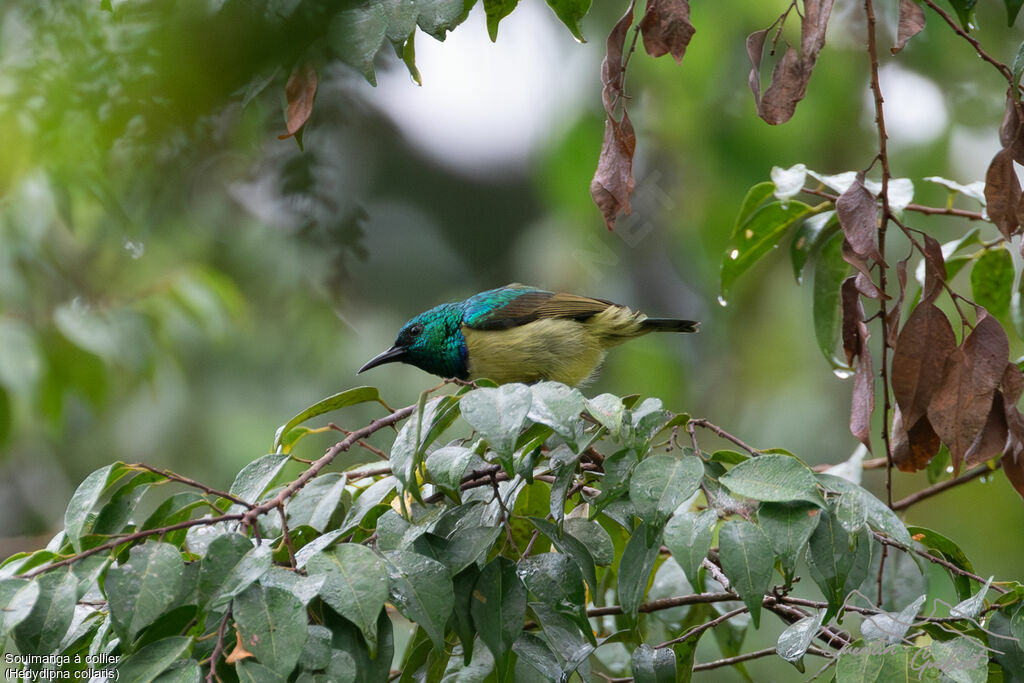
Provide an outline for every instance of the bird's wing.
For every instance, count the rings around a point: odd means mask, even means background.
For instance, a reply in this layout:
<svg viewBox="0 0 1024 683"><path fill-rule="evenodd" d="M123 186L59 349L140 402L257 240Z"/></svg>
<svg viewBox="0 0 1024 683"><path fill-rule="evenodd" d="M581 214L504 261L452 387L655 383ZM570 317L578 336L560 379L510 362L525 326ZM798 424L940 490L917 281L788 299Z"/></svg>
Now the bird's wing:
<svg viewBox="0 0 1024 683"><path fill-rule="evenodd" d="M577 320L585 320L616 304L608 301L564 293L556 293L524 287L520 284L511 286L477 295L465 314L464 323L472 329L481 330L506 329L526 324L542 318L565 318Z"/></svg>

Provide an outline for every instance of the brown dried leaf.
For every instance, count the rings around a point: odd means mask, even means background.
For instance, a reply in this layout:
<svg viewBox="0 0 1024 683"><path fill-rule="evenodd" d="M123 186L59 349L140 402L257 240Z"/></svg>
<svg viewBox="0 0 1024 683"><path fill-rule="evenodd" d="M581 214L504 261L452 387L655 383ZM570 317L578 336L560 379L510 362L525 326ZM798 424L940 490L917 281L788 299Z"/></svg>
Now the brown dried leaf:
<svg viewBox="0 0 1024 683"><path fill-rule="evenodd" d="M236 623L235 627L236 637L236 641L234 649L225 658L225 662L228 664L234 664L239 661L246 658L255 657L255 655L244 648L242 644L242 639Z"/></svg>
<svg viewBox="0 0 1024 683"><path fill-rule="evenodd" d="M622 211L630 213L629 199L635 184L632 174L632 163L636 142L635 134L628 116L624 111L621 122L609 117L606 121L604 139L597 169L590 187L592 198L601 211L609 230L613 229L617 215Z"/></svg>
<svg viewBox="0 0 1024 683"><path fill-rule="evenodd" d="M760 56L761 50L757 49L756 59L753 49L763 47L764 35L751 34L747 40L747 48L753 67L749 80L751 87L754 92L759 116L772 125L786 122L793 116L797 103L806 95L806 89L819 53L824 46L827 25L834 0L805 0L801 26L801 51L799 55L793 47L787 47L786 51L773 70L771 81L762 98L758 99L759 86Z"/></svg>
<svg viewBox="0 0 1024 683"><path fill-rule="evenodd" d="M899 323L902 311L902 306L905 297L909 256L897 263L897 276L899 287L899 293L896 301L886 314L886 334L887 342L890 347L895 347L897 336Z"/></svg>
<svg viewBox="0 0 1024 683"><path fill-rule="evenodd" d="M1011 148L1013 159L1019 163L1024 164L1024 130L1021 125L1022 119L1021 110L1022 104L1013 99L1012 92L1008 91L1007 96L1006 109L1000 129L1000 139L1002 148Z"/></svg>
<svg viewBox="0 0 1024 683"><path fill-rule="evenodd" d="M848 366L852 366L853 359L860 354L861 344L858 332L858 324L864 319L864 311L860 299L860 294L857 289L854 276L850 276L843 281L840 289L842 318L841 329L841 336Z"/></svg>
<svg viewBox="0 0 1024 683"><path fill-rule="evenodd" d="M639 25L645 49L650 56L657 57L670 53L677 62L681 62L687 47L695 31L690 21L689 0L648 0L647 9Z"/></svg>
<svg viewBox="0 0 1024 683"><path fill-rule="evenodd" d="M871 258L880 263L884 262L876 244L876 235L878 228L878 211L875 198L863 185L862 178L858 178L836 201L835 206L841 229L854 253L863 259Z"/></svg>
<svg viewBox="0 0 1024 683"><path fill-rule="evenodd" d="M904 325L895 345L892 361L891 382L894 396L903 414L905 424L909 424L911 429L927 414L928 406L942 381L946 357L956 349L955 334L945 314L930 302L922 302L913 311Z"/></svg>
<svg viewBox="0 0 1024 683"><path fill-rule="evenodd" d="M875 285L870 276L861 271L855 276L855 284L857 289L863 296L878 300L887 299L892 298L885 294Z"/></svg>
<svg viewBox="0 0 1024 683"><path fill-rule="evenodd" d="M599 162L590 186L592 198L601 211L609 230L613 229L617 215L622 211L630 212L629 199L634 187L632 172L632 163L636 142L634 130L623 105L621 119L616 116L616 108L623 98L624 65L623 58L625 39L632 22L635 3L631 3L625 14L613 28L608 37L606 47L607 54L602 64L602 78L603 84L602 99L606 114L605 132Z"/></svg>
<svg viewBox="0 0 1024 683"><path fill-rule="evenodd" d="M797 103L805 96L807 82L804 78L804 70L799 55L792 47L787 47L786 52L774 67L770 83L758 105L758 115L768 123L774 125L786 122L793 116Z"/></svg>
<svg viewBox="0 0 1024 683"><path fill-rule="evenodd" d="M925 283L922 301L933 302L939 295L946 280L946 269L940 243L929 235L924 235L924 241Z"/></svg>
<svg viewBox="0 0 1024 683"><path fill-rule="evenodd" d="M1008 429L1001 391L995 390L991 408L984 426L964 455L964 463L966 467L972 467L997 457L1004 451L1008 435Z"/></svg>
<svg viewBox="0 0 1024 683"><path fill-rule="evenodd" d="M1015 406L1024 390L1024 376L1017 365L1012 362L1007 363L1000 382L1000 388L1008 406Z"/></svg>
<svg viewBox="0 0 1024 683"><path fill-rule="evenodd" d="M861 319L856 322L858 342L857 354L859 358L854 380L851 405L850 426L851 433L871 452L870 438L871 418L874 406L874 376L871 355L867 348L867 342L870 336L867 326Z"/></svg>
<svg viewBox="0 0 1024 683"><path fill-rule="evenodd" d="M919 419L909 433L904 429L898 405L894 411L891 439L894 463L900 471L909 472L914 472L925 468L941 447L941 442L926 416Z"/></svg>
<svg viewBox="0 0 1024 683"><path fill-rule="evenodd" d="M850 264L861 273L870 279L870 265L865 257L858 255L850 244L848 240L844 238L841 247L841 253L843 260Z"/></svg>
<svg viewBox="0 0 1024 683"><path fill-rule="evenodd" d="M296 67L290 76L286 86L287 110L287 134L279 135L278 139L287 139L300 131L307 121L311 113L318 85L318 78L316 70L311 63L307 62Z"/></svg>
<svg viewBox="0 0 1024 683"><path fill-rule="evenodd" d="M989 217L1008 240L1020 224L1017 209L1022 197L1021 186L1013 167L1013 153L1011 149L1004 147L994 157L987 170L984 190Z"/></svg>
<svg viewBox="0 0 1024 683"><path fill-rule="evenodd" d="M896 44L891 49L892 54L896 54L903 49L909 40L925 28L926 17L922 8L913 0L900 0L898 27Z"/></svg>
<svg viewBox="0 0 1024 683"><path fill-rule="evenodd" d="M746 48L751 64L751 70L748 77L748 82L753 94L758 111L760 114L760 69L764 45L768 32L768 28L749 34L746 40Z"/></svg>
<svg viewBox="0 0 1024 683"><path fill-rule="evenodd" d="M1001 458L1001 463L1008 479L1020 496L1024 499L1024 453L1019 452L1019 449L1013 452L1009 451Z"/></svg>
<svg viewBox="0 0 1024 683"><path fill-rule="evenodd" d="M1001 380L1008 360L1009 343L1002 326L983 309L979 309L979 317L974 329L966 338L960 348L947 356L941 384L935 393L928 407L928 416L936 432L949 449L955 476L958 474L966 453L986 423L992 406L994 393Z"/></svg>

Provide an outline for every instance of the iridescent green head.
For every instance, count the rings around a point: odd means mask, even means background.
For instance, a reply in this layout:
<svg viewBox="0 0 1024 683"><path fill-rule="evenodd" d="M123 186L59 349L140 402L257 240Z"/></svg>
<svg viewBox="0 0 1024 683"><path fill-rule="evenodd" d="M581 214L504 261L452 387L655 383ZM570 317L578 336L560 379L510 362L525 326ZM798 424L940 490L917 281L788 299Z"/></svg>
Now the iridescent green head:
<svg viewBox="0 0 1024 683"><path fill-rule="evenodd" d="M463 312L459 304L443 304L418 315L407 322L401 329L392 347L369 361L359 369L357 374L382 364L393 362L401 362L412 365L432 374L447 378L453 377L463 379L467 376L467 352L465 340L461 330Z"/></svg>

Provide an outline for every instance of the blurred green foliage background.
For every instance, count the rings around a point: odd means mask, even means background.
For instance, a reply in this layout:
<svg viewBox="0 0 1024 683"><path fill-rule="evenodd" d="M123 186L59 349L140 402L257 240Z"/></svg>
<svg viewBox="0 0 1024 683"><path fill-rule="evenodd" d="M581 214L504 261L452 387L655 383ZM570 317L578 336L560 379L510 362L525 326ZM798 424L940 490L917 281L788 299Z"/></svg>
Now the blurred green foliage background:
<svg viewBox="0 0 1024 683"><path fill-rule="evenodd" d="M403 64L384 48L376 60L378 89L337 59L329 18L339 5L303 0L175 2L15 0L0 7L0 503L4 522L2 555L34 546L60 526L66 501L84 474L112 460L143 461L225 488L242 465L267 451L276 427L307 404L362 382L376 384L393 405L406 405L436 380L410 367L391 365L356 378L355 368L389 344L402 321L434 304L514 281L613 299L656 315L702 319L702 334L692 337L652 336L613 351L599 379L585 391L660 396L669 408L708 418L757 447L785 447L812 463L844 461L857 444L847 429L850 383L833 375L813 342L809 285L797 286L782 252L741 280L726 307L718 306L718 266L742 198L773 167L802 162L825 174L866 168L876 148L859 3L837 3L824 53L793 121L774 128L757 119L747 81L746 34L769 25L787 3L693 3L692 20L698 30L682 63L633 54L626 83L638 136L633 211L609 234L588 195L602 135L599 68L605 37L625 3L598 3L582 24L588 43L579 45L545 6L526 2L502 23L495 45L488 41L480 7L442 44L421 33L416 46L423 87L413 85ZM898 57L882 56L893 173L914 179L918 202L943 206L947 192L920 179L935 174L966 183L980 179L997 145L1006 83L932 14L927 27ZM908 520L938 529L962 544L981 575L1020 576L1024 506L1001 474L912 508ZM321 74L316 103L299 145L284 139L284 84L292 67L311 59ZM999 60L1011 61L1022 33L1007 28L1001 2L982 2L978 9L979 39ZM917 217L913 224L946 241L970 229L965 222ZM878 2L883 46L893 42L897 2ZM895 474L896 498L927 485L924 475ZM332 441L304 441L307 458ZM866 482L882 494L882 476L872 472Z"/></svg>

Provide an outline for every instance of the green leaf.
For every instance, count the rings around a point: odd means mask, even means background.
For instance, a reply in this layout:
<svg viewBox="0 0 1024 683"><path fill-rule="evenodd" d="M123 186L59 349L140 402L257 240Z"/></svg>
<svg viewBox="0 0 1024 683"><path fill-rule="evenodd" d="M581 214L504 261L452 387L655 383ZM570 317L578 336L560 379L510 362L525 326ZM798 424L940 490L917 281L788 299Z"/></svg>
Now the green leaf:
<svg viewBox="0 0 1024 683"><path fill-rule="evenodd" d="M480 388L465 394L461 400L461 410L463 418L486 439L491 448L502 456L510 459L514 450L519 433L530 409L533 400L530 388L522 384L506 384L496 388Z"/></svg>
<svg viewBox="0 0 1024 683"><path fill-rule="evenodd" d="M445 493L457 501L461 501L460 492L460 485L467 469L475 457L475 453L469 449L462 446L445 446L434 451L426 458L425 465L434 483L438 485Z"/></svg>
<svg viewBox="0 0 1024 683"><path fill-rule="evenodd" d="M394 638L392 622L386 612L382 611L377 621L378 649L376 657L371 657L360 632L356 627L330 610L325 610L325 624L332 633L332 654L328 674L323 680L332 682L337 681L385 681L389 679L389 675L394 656Z"/></svg>
<svg viewBox="0 0 1024 683"><path fill-rule="evenodd" d="M121 462L116 462L91 472L79 485L68 504L65 514L65 536L76 552L82 552L81 535L90 532L97 516L95 509L106 491L114 484L134 470Z"/></svg>
<svg viewBox="0 0 1024 683"><path fill-rule="evenodd" d="M379 391L374 387L364 386L350 389L333 395L323 399L305 409L292 418L277 430L273 446L271 450L276 452L281 445L282 437L295 427L312 418L335 410L365 402L379 401Z"/></svg>
<svg viewBox="0 0 1024 683"><path fill-rule="evenodd" d="M351 498L345 491L347 480L342 473L330 472L313 478L289 500L286 506L288 525L293 528L303 525L308 525L321 532L325 531L330 527L336 527L344 513L347 506L344 501Z"/></svg>
<svg viewBox="0 0 1024 683"><path fill-rule="evenodd" d="M612 437L618 439L621 433L626 408L620 398L612 394L605 393L593 398L585 398L584 402L587 410L593 418L606 428Z"/></svg>
<svg viewBox="0 0 1024 683"><path fill-rule="evenodd" d="M734 520L723 523L719 531L719 547L720 559L723 571L748 608L755 628L759 628L759 619L764 594L770 586L774 561L774 555L768 539L758 527L744 520Z"/></svg>
<svg viewBox="0 0 1024 683"><path fill-rule="evenodd" d="M327 32L327 43L333 51L341 60L361 73L371 85L377 85L374 69L374 57L384 41L388 26L388 16L384 7L376 2L340 11L330 20Z"/></svg>
<svg viewBox="0 0 1024 683"><path fill-rule="evenodd" d="M417 9L417 3L413 0L381 0L381 4L385 9L387 20L386 38L393 43L401 44L414 31L418 14Z"/></svg>
<svg viewBox="0 0 1024 683"><path fill-rule="evenodd" d="M861 625L861 633L867 641L880 640L890 643L896 643L904 639L908 630L913 626L918 614L926 599L926 595L922 594L905 607L898 613L886 612L869 616L864 619Z"/></svg>
<svg viewBox="0 0 1024 683"><path fill-rule="evenodd" d="M591 0L547 0L547 4L552 8L559 19L571 32L578 42L586 42L582 34L579 23L589 10L591 5Z"/></svg>
<svg viewBox="0 0 1024 683"><path fill-rule="evenodd" d="M702 461L696 456L677 457L669 455L653 455L642 460L634 470L629 484L630 500L635 507L637 515L650 526L660 528L679 505L697 491L704 474Z"/></svg>
<svg viewBox="0 0 1024 683"><path fill-rule="evenodd" d="M446 566L435 560L413 552L395 550L385 553L390 581L390 594L393 604L408 618L426 630L436 650L444 649L444 633L446 621L453 608L454 595L452 582Z"/></svg>
<svg viewBox="0 0 1024 683"><path fill-rule="evenodd" d="M236 476L229 490L232 495L246 502L255 503L259 500L275 478L289 461L290 457L286 454L280 453L271 453L263 456L247 464Z"/></svg>
<svg viewBox="0 0 1024 683"><path fill-rule="evenodd" d="M715 526L718 520L717 514L714 509L708 508L701 512L677 511L666 525L664 532L664 541L692 586L699 586L698 575L699 569L711 546Z"/></svg>
<svg viewBox="0 0 1024 683"><path fill-rule="evenodd" d="M1007 12L1007 25L1012 28L1024 2L1024 0L1004 0L1004 4ZM1023 63L1020 70L1016 69L1018 60L1015 57L1013 71L1016 76L1015 81L1019 81L1021 71L1024 71L1024 65ZM1019 48L1017 55L1021 55L1021 48Z"/></svg>
<svg viewBox="0 0 1024 683"><path fill-rule="evenodd" d="M131 548L128 561L107 571L104 588L113 621L124 641L132 641L138 632L150 624L174 604L185 570L180 551L169 543L149 542Z"/></svg>
<svg viewBox="0 0 1024 683"><path fill-rule="evenodd" d="M615 548L612 540L607 531L596 521L580 517L566 518L562 526L565 533L570 535L584 544L593 558L596 565L601 566L610 566L615 560Z"/></svg>
<svg viewBox="0 0 1024 683"><path fill-rule="evenodd" d="M57 649L72 622L77 595L77 580L71 571L59 571L47 572L34 580L38 587L38 594L27 616L22 616L19 623L14 629L15 642L21 652L35 654L49 654Z"/></svg>
<svg viewBox="0 0 1024 683"><path fill-rule="evenodd" d="M585 612L586 596L582 573L577 565L565 554L550 552L526 557L520 560L517 570L521 579L529 591L540 600L551 606L571 612L582 612L584 620L581 627L585 624Z"/></svg>
<svg viewBox="0 0 1024 683"><path fill-rule="evenodd" d="M516 573L516 564L509 559L499 556L485 566L476 582L472 595L470 611L480 638L493 653L499 680L504 680L509 663L509 653L513 644L523 631L526 609L526 589Z"/></svg>
<svg viewBox="0 0 1024 683"><path fill-rule="evenodd" d="M561 662L562 676L561 680L567 681L572 673L595 650L595 644L588 639L573 620L546 603L535 602L529 604L540 623L542 632L552 650Z"/></svg>
<svg viewBox="0 0 1024 683"><path fill-rule="evenodd" d="M370 549L359 544L343 543L328 551L315 555L309 559L306 565L309 576L324 576L325 580L319 592L324 601L333 609L358 627L366 640L371 657L376 655L377 645L376 623L388 597L389 577L379 557Z"/></svg>
<svg viewBox="0 0 1024 683"><path fill-rule="evenodd" d="M838 228L838 224L835 218L835 211L833 210L811 216L801 223L796 231L790 247L790 255L795 279L798 284L802 284L804 267L809 260L819 249L824 241L833 235Z"/></svg>
<svg viewBox="0 0 1024 683"><path fill-rule="evenodd" d="M146 519L138 529L147 530L179 523L190 518L193 511L206 505L206 499L190 490L173 495L161 502ZM186 537L187 528L163 534L163 540L179 547Z"/></svg>
<svg viewBox="0 0 1024 683"><path fill-rule="evenodd" d="M904 682L931 680L934 675L925 673L935 668L928 648L918 648L905 645L891 645L884 648L870 648L861 640L857 640L846 648L847 652L840 654L836 668L836 675L835 679L837 683L861 683L865 681Z"/></svg>
<svg viewBox="0 0 1024 683"><path fill-rule="evenodd" d="M721 298L725 300L733 283L756 262L775 247L789 228L797 221L807 215L813 209L804 203L792 200L784 204L780 202L772 202L754 211L744 220L738 222L721 264ZM751 193L762 186L752 188ZM772 187L774 192L774 184L768 183ZM748 208L745 203L744 212Z"/></svg>
<svg viewBox="0 0 1024 683"><path fill-rule="evenodd" d="M974 9L976 4L976 0L948 0L950 5L953 7L962 26L965 31L969 31L975 28L974 21Z"/></svg>
<svg viewBox="0 0 1024 683"><path fill-rule="evenodd" d="M859 496L867 512L868 524L877 531L883 532L891 538L907 547L911 547L911 536L907 528L895 513L884 503L863 488L843 478L828 474L822 473L815 475L820 484L829 491Z"/></svg>
<svg viewBox="0 0 1024 683"><path fill-rule="evenodd" d="M984 307L993 317L1002 318L1009 309L1015 272L1011 256L1006 247L1000 246L984 251L971 270L970 279L973 298L976 304Z"/></svg>
<svg viewBox="0 0 1024 683"><path fill-rule="evenodd" d="M402 492L408 490L420 501L420 493L418 483L414 473L424 459L427 446L458 416L458 398L451 396L439 397L426 402L423 394L418 410L406 421L392 445L390 456L392 471L400 484Z"/></svg>
<svg viewBox="0 0 1024 683"><path fill-rule="evenodd" d="M798 559L802 556L811 535L818 523L820 508L815 505L802 502L794 503L780 503L766 502L761 504L758 510L758 523L769 541L774 552L779 558L787 583L792 580Z"/></svg>
<svg viewBox="0 0 1024 683"><path fill-rule="evenodd" d="M528 632L523 632L515 642L512 649L518 655L517 666L525 664L531 667L547 681L560 681L563 675L562 666L558 658L549 645L541 638Z"/></svg>
<svg viewBox="0 0 1024 683"><path fill-rule="evenodd" d="M598 585L596 574L595 562L592 554L586 545L569 533L562 533L557 526L547 520L537 517L529 518L541 532L550 539L552 543L558 550L571 558L579 567L592 591L598 590Z"/></svg>
<svg viewBox="0 0 1024 683"><path fill-rule="evenodd" d="M627 542L622 554L618 569L618 582L617 586L619 601L624 613L632 622L636 621L639 607L647 591L650 575L660 550L661 534L653 534L654 538L649 538L651 529L646 523L642 523L635 529Z"/></svg>
<svg viewBox="0 0 1024 683"><path fill-rule="evenodd" d="M483 0L483 4L486 16L487 28L490 39L494 42L496 41L499 22L514 10L520 0Z"/></svg>
<svg viewBox="0 0 1024 683"><path fill-rule="evenodd" d="M259 579L270 569L273 551L270 543L265 542L257 546L253 546L250 540L239 534L226 534L215 539L210 545L200 565L199 586L199 595L209 601L208 609L219 609Z"/></svg>
<svg viewBox="0 0 1024 683"><path fill-rule="evenodd" d="M349 533L363 521L372 508L383 503L386 498L394 491L398 480L393 476L389 476L376 481L368 487L356 498L345 519L340 530L344 533Z"/></svg>
<svg viewBox="0 0 1024 683"><path fill-rule="evenodd" d="M254 584L234 598L232 613L237 626L242 646L255 655L259 662L279 677L287 677L295 667L308 636L306 609L302 602L288 591L273 587L266 588L258 584Z"/></svg>
<svg viewBox="0 0 1024 683"><path fill-rule="evenodd" d="M959 683L985 683L990 679L988 673L988 661L991 650L976 638L968 636L960 636L948 641L934 641L929 648L933 662L933 666L943 673L950 679Z"/></svg>
<svg viewBox="0 0 1024 683"><path fill-rule="evenodd" d="M533 399L529 413L529 417L532 421L550 426L561 437L576 451L578 443L583 435L583 422L580 416L585 407L583 396L579 391L558 383L545 381L532 385Z"/></svg>
<svg viewBox="0 0 1024 683"><path fill-rule="evenodd" d="M840 331L840 287L849 270L849 266L842 258L843 233L837 232L825 242L815 264L812 306L815 335L820 350L834 367L845 367L845 363L836 358L835 351L838 344Z"/></svg>
<svg viewBox="0 0 1024 683"><path fill-rule="evenodd" d="M859 587L866 576L871 558L871 540L867 533L852 536L845 531L833 514L822 510L820 520L809 540L806 557L810 573L829 604L825 622L835 615L849 592Z"/></svg>
<svg viewBox="0 0 1024 683"><path fill-rule="evenodd" d="M424 32L439 41L445 41L447 32L452 30L464 21L468 15L470 9L475 2L464 2L464 0L416 0L416 5L419 12L417 24Z"/></svg>
<svg viewBox="0 0 1024 683"><path fill-rule="evenodd" d="M149 644L118 662L115 669L118 673L118 680L148 683L155 680L178 660L188 655L193 643L193 638L182 636L176 636L159 640ZM175 680L188 680L182 677Z"/></svg>
<svg viewBox="0 0 1024 683"><path fill-rule="evenodd" d="M480 574L480 570L477 565L473 564L468 566L460 573L453 577L453 590L454 598L453 602L454 628L462 644L463 656L464 663L468 666L473 657L474 643L476 632L471 615L472 591Z"/></svg>
<svg viewBox="0 0 1024 683"><path fill-rule="evenodd" d="M817 481L812 470L793 457L781 455L763 455L750 459L737 465L719 479L720 483L736 494L761 501L770 502L782 502L805 501L824 507L825 503L818 489Z"/></svg>
<svg viewBox="0 0 1024 683"><path fill-rule="evenodd" d="M634 650L631 657L631 668L635 683L674 683L676 679L676 657L674 652L668 647L657 649L643 642L639 647Z"/></svg>
<svg viewBox="0 0 1024 683"><path fill-rule="evenodd" d="M0 582L0 640L5 639L12 629L25 620L31 613L40 593L40 584L36 581L31 581L23 579L7 579Z"/></svg>
<svg viewBox="0 0 1024 683"><path fill-rule="evenodd" d="M952 540L940 533L928 528L912 525L905 528L912 537L926 548L937 551L941 557L966 572L976 573L970 560L961 548ZM968 600L975 592L980 584L966 576L951 570L946 570L952 582L959 601ZM907 547L913 547L908 542Z"/></svg>

